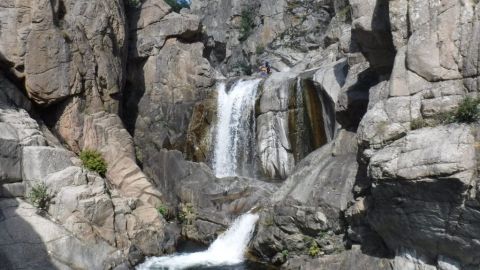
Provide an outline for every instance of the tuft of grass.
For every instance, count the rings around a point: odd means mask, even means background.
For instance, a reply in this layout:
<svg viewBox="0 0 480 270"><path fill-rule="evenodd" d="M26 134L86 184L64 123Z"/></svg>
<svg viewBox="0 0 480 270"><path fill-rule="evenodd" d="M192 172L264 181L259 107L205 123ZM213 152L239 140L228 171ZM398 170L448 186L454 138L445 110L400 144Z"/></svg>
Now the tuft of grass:
<svg viewBox="0 0 480 270"><path fill-rule="evenodd" d="M426 119L420 118L415 118L417 119L413 119L410 124L411 130L414 130L423 128L429 126L429 124L424 120Z"/></svg>
<svg viewBox="0 0 480 270"><path fill-rule="evenodd" d="M478 121L480 117L480 112L479 107L480 103L480 99L473 99L469 97L466 97L459 105L453 116L456 122L465 123L472 123Z"/></svg>
<svg viewBox="0 0 480 270"><path fill-rule="evenodd" d="M96 172L101 176L104 177L107 171L107 165L101 154L97 151L93 150L83 150L80 154L80 159L82 160L83 166L89 170Z"/></svg>
<svg viewBox="0 0 480 270"><path fill-rule="evenodd" d="M41 210L47 211L52 197L49 193L47 187L44 183L40 183L33 186L30 192L28 197L31 203L36 207Z"/></svg>
<svg viewBox="0 0 480 270"><path fill-rule="evenodd" d="M312 240L310 244L310 247L308 251L309 256L314 257L318 256L319 255L321 250L320 249L316 241L314 240Z"/></svg>

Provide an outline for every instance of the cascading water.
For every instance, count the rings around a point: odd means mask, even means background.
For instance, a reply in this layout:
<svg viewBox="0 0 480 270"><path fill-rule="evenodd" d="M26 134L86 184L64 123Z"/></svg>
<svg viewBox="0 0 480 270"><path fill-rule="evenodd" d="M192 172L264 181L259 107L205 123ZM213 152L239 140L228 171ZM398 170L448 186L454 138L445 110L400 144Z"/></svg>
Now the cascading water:
<svg viewBox="0 0 480 270"><path fill-rule="evenodd" d="M253 172L255 141L255 118L254 114L255 100L258 86L261 80L256 78L255 80L238 80L232 87L230 91L227 91L225 83L221 83L218 88L218 121L215 139L214 158L213 165L215 173L217 177L239 176L251 176Z"/></svg>
<svg viewBox="0 0 480 270"><path fill-rule="evenodd" d="M238 218L229 229L217 238L206 251L187 254L182 254L170 256L151 258L141 265L137 266L136 270L144 270L159 269L164 270L197 269L203 267L225 266L238 264L243 262L245 251L254 231L255 225L259 217L257 214L246 213Z"/></svg>

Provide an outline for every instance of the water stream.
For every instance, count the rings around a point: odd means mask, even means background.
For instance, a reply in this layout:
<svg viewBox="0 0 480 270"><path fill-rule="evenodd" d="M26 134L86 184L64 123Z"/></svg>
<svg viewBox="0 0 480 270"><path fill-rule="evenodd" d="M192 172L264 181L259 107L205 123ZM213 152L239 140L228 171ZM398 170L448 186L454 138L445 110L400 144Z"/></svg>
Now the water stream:
<svg viewBox="0 0 480 270"><path fill-rule="evenodd" d="M213 166L217 177L238 176L250 176L247 174L253 172L255 141L255 118L254 111L257 89L261 79L254 80L239 80L228 91L225 83L219 83L218 88L218 121L214 145L214 157ZM189 269L213 269L230 270L261 269L256 266L252 267L244 262L245 252L254 231L256 222L259 218L258 214L246 213L237 218L228 230L218 237L207 250L193 253L176 254L169 256L149 258L135 269L140 270L148 270L157 269L166 270Z"/></svg>
<svg viewBox="0 0 480 270"><path fill-rule="evenodd" d="M217 177L240 176L250 176L254 173L255 147L255 119L254 110L257 91L258 86L261 80L257 79L254 80L239 80L228 90L224 82L217 87L218 93L217 111L218 121L214 145L214 156L213 167Z"/></svg>
<svg viewBox="0 0 480 270"><path fill-rule="evenodd" d="M244 260L244 254L254 231L255 225L259 217L257 214L246 213L235 220L231 227L217 238L206 251L184 254L178 254L162 257L156 257L148 259L142 264L136 267L137 270L169 270L192 269L245 269L236 267L230 268L224 268L230 266L241 266Z"/></svg>

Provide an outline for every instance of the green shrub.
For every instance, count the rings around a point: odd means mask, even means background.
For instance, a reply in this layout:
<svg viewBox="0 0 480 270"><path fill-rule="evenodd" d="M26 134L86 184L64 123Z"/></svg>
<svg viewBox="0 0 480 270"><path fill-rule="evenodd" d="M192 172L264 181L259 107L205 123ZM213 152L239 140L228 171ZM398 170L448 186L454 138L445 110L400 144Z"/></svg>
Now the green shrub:
<svg viewBox="0 0 480 270"><path fill-rule="evenodd" d="M174 219L173 211L166 205L161 204L156 208L159 214L161 214L164 218L165 220L169 221Z"/></svg>
<svg viewBox="0 0 480 270"><path fill-rule="evenodd" d="M282 250L282 252L281 252L284 258L287 258L289 254L288 250Z"/></svg>
<svg viewBox="0 0 480 270"><path fill-rule="evenodd" d="M309 248L308 252L311 257L315 257L319 255L321 250L320 249L316 241L314 240L312 240L310 244L310 248Z"/></svg>
<svg viewBox="0 0 480 270"><path fill-rule="evenodd" d="M182 8L189 8L189 4L184 1L180 2L180 3L175 0L164 0L164 2L168 4L174 11L178 13Z"/></svg>
<svg viewBox="0 0 480 270"><path fill-rule="evenodd" d="M48 210L48 207L52 198L48 191L47 187L44 183L40 183L33 186L30 192L28 197L30 201L33 205L39 209L44 211Z"/></svg>
<svg viewBox="0 0 480 270"><path fill-rule="evenodd" d="M194 205L190 203L181 203L179 206L179 220L184 224L188 225L192 225L194 220L196 219L196 211Z"/></svg>
<svg viewBox="0 0 480 270"><path fill-rule="evenodd" d="M480 113L479 107L480 103L480 99L473 99L469 97L468 97L462 101L454 114L454 118L456 122L465 123L471 123L475 122L479 119Z"/></svg>
<svg viewBox="0 0 480 270"><path fill-rule="evenodd" d="M251 10L244 9L241 14L240 31L240 35L239 40L241 41L245 41L250 35L253 29L254 23L254 15Z"/></svg>
<svg viewBox="0 0 480 270"><path fill-rule="evenodd" d="M107 171L107 165L101 154L97 151L93 150L83 150L80 154L80 158L82 161L84 167L92 171L96 172L104 178Z"/></svg>

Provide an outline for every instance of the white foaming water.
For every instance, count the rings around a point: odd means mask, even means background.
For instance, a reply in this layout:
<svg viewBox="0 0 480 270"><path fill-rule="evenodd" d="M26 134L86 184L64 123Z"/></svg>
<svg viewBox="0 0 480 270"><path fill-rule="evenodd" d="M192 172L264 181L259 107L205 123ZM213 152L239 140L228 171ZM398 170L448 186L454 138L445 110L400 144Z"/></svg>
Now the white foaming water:
<svg viewBox="0 0 480 270"><path fill-rule="evenodd" d="M205 267L220 266L235 265L244 262L244 254L250 240L254 231L255 225L259 217L257 214L248 213L239 217L228 230L219 236L206 251L187 254L182 254L170 256L151 258L144 263L136 267L137 270L149 270L153 269L170 270L179 270L188 268L204 266Z"/></svg>
<svg viewBox="0 0 480 270"><path fill-rule="evenodd" d="M224 82L218 86L218 102L217 111L218 121L215 139L214 160L213 165L216 176L220 177L237 176L239 171L249 171L241 165L252 161L251 152L254 147L251 145L255 138L254 112L255 100L258 86L261 80L258 79L254 80L240 80L235 83L228 93Z"/></svg>

